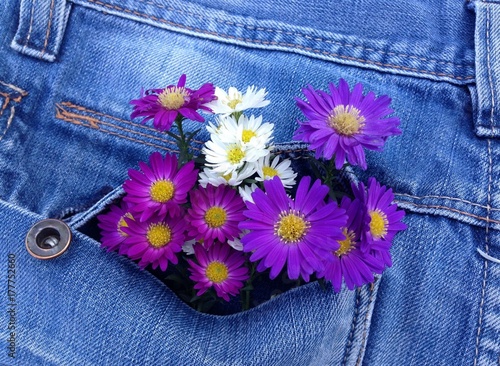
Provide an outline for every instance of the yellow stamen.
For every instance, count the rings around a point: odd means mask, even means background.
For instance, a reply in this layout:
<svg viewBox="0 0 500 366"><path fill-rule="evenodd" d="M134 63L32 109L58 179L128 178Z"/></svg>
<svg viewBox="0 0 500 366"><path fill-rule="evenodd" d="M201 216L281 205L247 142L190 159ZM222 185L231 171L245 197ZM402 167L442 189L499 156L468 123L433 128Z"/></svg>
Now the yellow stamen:
<svg viewBox="0 0 500 366"><path fill-rule="evenodd" d="M347 228L343 228L343 230L342 231L346 238L337 242L340 244L340 248L335 252L333 253L339 257L343 255L348 253L353 247L355 236L354 232L352 231L348 231Z"/></svg>
<svg viewBox="0 0 500 366"><path fill-rule="evenodd" d="M349 106L340 105L335 107L331 113L328 118L328 122L331 127L340 135L351 136L355 134L364 126L365 118L362 116L360 116L360 111L356 108Z"/></svg>
<svg viewBox="0 0 500 366"><path fill-rule="evenodd" d="M169 227L165 224L161 223L151 224L148 229L146 236L148 241L150 245L156 248L160 248L166 245L170 242L171 238L171 231Z"/></svg>
<svg viewBox="0 0 500 366"><path fill-rule="evenodd" d="M242 133L242 140L244 143L248 143L252 138L257 136L257 135L254 131L245 129Z"/></svg>
<svg viewBox="0 0 500 366"><path fill-rule="evenodd" d="M166 88L163 92L158 95L158 100L162 106L169 110L176 110L183 106L185 102L187 97L189 96L189 92L183 87L172 86L172 87Z"/></svg>
<svg viewBox="0 0 500 366"><path fill-rule="evenodd" d="M117 224L117 230L120 235L124 237L126 237L129 235L122 231L123 226L124 227L128 227L128 223L126 222L125 217L126 217L133 220L133 215L132 217L131 213L127 212L121 217Z"/></svg>
<svg viewBox="0 0 500 366"><path fill-rule="evenodd" d="M385 213L379 210L375 210L369 212L371 219L369 226L370 227L370 231L372 235L375 239L383 238L387 234L388 222L387 217Z"/></svg>
<svg viewBox="0 0 500 366"><path fill-rule="evenodd" d="M161 179L163 180L158 180L153 183L150 188L150 195L152 199L157 202L164 203L168 201L173 197L175 189L174 184L169 180Z"/></svg>
<svg viewBox="0 0 500 366"><path fill-rule="evenodd" d="M229 182L230 178L231 180L232 174L230 173L228 174L222 175L222 177L227 181L225 182Z"/></svg>
<svg viewBox="0 0 500 366"><path fill-rule="evenodd" d="M207 267L205 271L205 274L208 279L213 282L217 284L222 282L226 280L228 277L228 268L224 263L217 261L212 261Z"/></svg>
<svg viewBox="0 0 500 366"><path fill-rule="evenodd" d="M217 228L223 225L226 221L227 215L226 211L222 208L220 207L214 206L209 209L206 212L204 216L205 221L208 225L209 227L213 228Z"/></svg>
<svg viewBox="0 0 500 366"><path fill-rule="evenodd" d="M228 150L227 154L228 160L231 164L237 164L245 157L245 153L240 147L236 146Z"/></svg>
<svg viewBox="0 0 500 366"><path fill-rule="evenodd" d="M278 171L275 169L268 166L264 166L262 169L263 171L264 177L268 177L271 178L278 175Z"/></svg>
<svg viewBox="0 0 500 366"><path fill-rule="evenodd" d="M305 234L310 227L310 223L304 219L303 215L300 215L293 211L289 212L282 212L280 215L280 219L275 225L275 234L279 236L283 242L287 243L285 244L295 243L302 239Z"/></svg>
<svg viewBox="0 0 500 366"><path fill-rule="evenodd" d="M239 103L242 103L242 99L238 98L228 101L227 105L229 105L227 106L234 110Z"/></svg>

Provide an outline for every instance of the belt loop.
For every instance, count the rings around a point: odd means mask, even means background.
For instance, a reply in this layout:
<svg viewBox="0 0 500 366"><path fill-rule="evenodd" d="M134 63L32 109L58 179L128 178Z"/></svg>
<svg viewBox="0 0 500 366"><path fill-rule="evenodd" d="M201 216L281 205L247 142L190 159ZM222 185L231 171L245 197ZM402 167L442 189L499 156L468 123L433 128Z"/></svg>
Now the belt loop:
<svg viewBox="0 0 500 366"><path fill-rule="evenodd" d="M481 0L477 0L471 5L475 8L476 14L475 41L475 46L476 62L475 60L476 72L477 106L476 135L484 137L500 137L500 102L498 86L500 86L500 65L498 57L500 56L500 1L496 0L485 1Z"/></svg>
<svg viewBox="0 0 500 366"><path fill-rule="evenodd" d="M60 47L66 26L71 6L68 0L21 0L20 9L19 23L17 31L11 45L13 49L24 54L51 62L55 61L55 59Z"/></svg>

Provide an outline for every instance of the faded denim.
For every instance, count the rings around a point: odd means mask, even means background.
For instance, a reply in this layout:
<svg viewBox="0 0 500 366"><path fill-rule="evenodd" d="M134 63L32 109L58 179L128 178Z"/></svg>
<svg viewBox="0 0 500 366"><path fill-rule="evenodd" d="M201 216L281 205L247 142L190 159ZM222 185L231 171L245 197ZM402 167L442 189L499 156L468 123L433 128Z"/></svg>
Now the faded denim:
<svg viewBox="0 0 500 366"><path fill-rule="evenodd" d="M17 358L8 358L5 298L0 299L1 364L13 365L126 365L130 364L225 365L497 365L500 352L500 265L490 258L500 258L500 180L499 107L500 3L496 1L424 0L259 1L181 0L7 0L0 5L0 268L5 269L9 252L17 256ZM271 105L264 110L264 119L275 123L277 147L301 165L305 147L290 141L301 113L292 100L308 82L321 89L343 77L351 84L362 82L367 90L392 96L392 107L401 119L402 136L389 139L383 153L368 153L368 171L353 170L355 180L371 176L394 189L398 204L406 210L409 229L396 237L392 250L393 264L374 284L355 291L325 292L315 283L298 288L247 312L224 316L199 314L180 301L165 285L127 259L101 249L95 240L79 231L119 195L128 170L154 151L171 152L176 147L167 136L129 119L129 100L138 97L140 88L161 87L175 82L181 73L188 74L188 87L210 81L221 87L255 85L268 88ZM75 237L66 254L49 261L36 260L25 251L24 238L32 224L45 217L65 218ZM193 121L188 128L200 127Z"/></svg>

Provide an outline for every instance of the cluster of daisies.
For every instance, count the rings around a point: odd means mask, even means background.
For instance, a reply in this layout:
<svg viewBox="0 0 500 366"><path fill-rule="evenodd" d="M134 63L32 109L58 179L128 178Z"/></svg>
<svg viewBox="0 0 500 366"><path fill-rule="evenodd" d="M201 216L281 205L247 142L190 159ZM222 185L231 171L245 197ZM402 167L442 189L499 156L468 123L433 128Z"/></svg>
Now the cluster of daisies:
<svg viewBox="0 0 500 366"><path fill-rule="evenodd" d="M364 95L362 85L357 83L351 91L345 81L329 85L329 93L309 86L302 90L308 100L295 99L304 116L293 138L307 143L318 162L334 160L334 164L319 164L323 169L316 178L308 176L297 177L290 160L273 153L273 123L265 122L262 115L247 114L247 110L267 107L266 90L249 87L244 94L231 86L227 92L208 83L197 89L188 89L184 74L176 85L143 91L140 98L130 102L134 107L132 118L141 116L143 124L151 119L155 128L175 138L179 148L180 155L153 153L147 162L139 162L139 170L131 169L123 186L125 195L119 204L111 206L108 212L98 217L102 236L102 246L137 261L139 266L166 271L170 264L176 268L186 264L194 296L199 297L209 292L225 300L249 290L255 276L267 272L271 280L284 273L290 280L324 279L331 282L335 291L340 291L343 283L350 289L372 282L375 274L392 265L390 251L394 235L407 227L402 221L405 212L397 209L392 191L370 177L367 186L353 183L350 191L335 199L328 169L342 169L346 163L366 169L365 149L381 150L387 138L400 133L398 117L391 117L390 100L386 95L376 98L373 92ZM216 118L206 125L210 138L204 145L201 156L195 157L189 147L195 134L182 131L184 119L205 122L200 111L216 114Z"/></svg>

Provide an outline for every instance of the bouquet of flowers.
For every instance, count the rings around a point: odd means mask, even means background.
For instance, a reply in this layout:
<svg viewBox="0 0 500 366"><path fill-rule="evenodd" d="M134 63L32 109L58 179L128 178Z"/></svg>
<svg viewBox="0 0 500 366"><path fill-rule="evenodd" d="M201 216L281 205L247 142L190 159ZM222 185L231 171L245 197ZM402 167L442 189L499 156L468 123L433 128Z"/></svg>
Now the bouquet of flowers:
<svg viewBox="0 0 500 366"><path fill-rule="evenodd" d="M98 218L103 247L135 260L141 268L151 267L187 303L199 310L207 312L218 302L237 302L245 310L289 288L314 280L322 281L326 290L328 281L335 292L341 291L343 282L348 290L374 281L374 276L392 265L390 250L394 236L407 227L403 222L404 211L397 209L392 191L370 177L367 184L353 182L339 190L338 179L349 165L367 169L364 149L380 151L389 137L400 134L398 117L391 117L390 98L369 92L364 96L362 84L356 84L351 90L344 80L329 84L327 92L308 86L302 90L306 99L296 98L296 103L306 118L299 122L293 139L306 143L309 151L307 162L312 175L298 175L292 160L282 158L273 145L274 124L265 122L262 115L247 114L248 110L265 108L269 103L266 91L252 86L243 93L232 87L226 92L207 83L196 89L186 88L186 76L182 75L176 85L143 91L140 98L130 102L133 106L132 118L141 117L144 124L151 120L154 127L172 137L178 146L179 155L152 153L148 162L139 162L139 169L130 169L123 187L125 192L123 199ZM210 137L200 150L194 149L195 137L200 130L184 132L185 120L205 122L199 111L216 114L215 120L205 125Z"/></svg>

